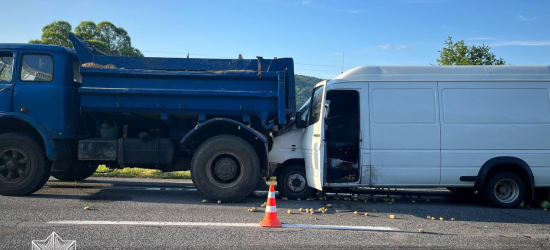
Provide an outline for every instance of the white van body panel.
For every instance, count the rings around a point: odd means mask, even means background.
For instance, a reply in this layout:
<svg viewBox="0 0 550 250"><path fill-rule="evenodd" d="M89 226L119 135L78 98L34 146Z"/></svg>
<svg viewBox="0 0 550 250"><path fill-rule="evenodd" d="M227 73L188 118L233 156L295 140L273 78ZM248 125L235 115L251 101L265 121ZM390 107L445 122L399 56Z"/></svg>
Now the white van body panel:
<svg viewBox="0 0 550 250"><path fill-rule="evenodd" d="M436 82L369 82L370 107L363 107L370 110L371 164L371 186L400 186L404 185L427 186L438 186L440 182L440 135L439 112ZM362 131L363 135L370 131Z"/></svg>

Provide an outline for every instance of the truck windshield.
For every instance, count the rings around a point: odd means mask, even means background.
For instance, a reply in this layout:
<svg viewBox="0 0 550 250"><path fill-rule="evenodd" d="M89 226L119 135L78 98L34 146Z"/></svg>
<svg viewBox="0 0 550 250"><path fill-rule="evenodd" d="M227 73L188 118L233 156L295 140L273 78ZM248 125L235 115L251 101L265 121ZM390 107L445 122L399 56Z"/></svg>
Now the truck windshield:
<svg viewBox="0 0 550 250"><path fill-rule="evenodd" d="M324 90L324 86L319 86L313 90L312 100L311 103L309 125L315 124L315 123L319 121L322 107L322 102Z"/></svg>
<svg viewBox="0 0 550 250"><path fill-rule="evenodd" d="M12 73L13 55L11 54L4 53L0 53L0 81L5 82L10 82L12 79Z"/></svg>

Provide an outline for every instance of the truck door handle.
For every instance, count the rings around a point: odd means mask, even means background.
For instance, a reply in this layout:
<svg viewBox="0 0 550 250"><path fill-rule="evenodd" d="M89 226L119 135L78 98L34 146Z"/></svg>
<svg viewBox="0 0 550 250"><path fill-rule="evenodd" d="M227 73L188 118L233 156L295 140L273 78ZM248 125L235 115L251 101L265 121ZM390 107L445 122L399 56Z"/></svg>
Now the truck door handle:
<svg viewBox="0 0 550 250"><path fill-rule="evenodd" d="M320 134L315 134L312 136L316 137L320 137Z"/></svg>

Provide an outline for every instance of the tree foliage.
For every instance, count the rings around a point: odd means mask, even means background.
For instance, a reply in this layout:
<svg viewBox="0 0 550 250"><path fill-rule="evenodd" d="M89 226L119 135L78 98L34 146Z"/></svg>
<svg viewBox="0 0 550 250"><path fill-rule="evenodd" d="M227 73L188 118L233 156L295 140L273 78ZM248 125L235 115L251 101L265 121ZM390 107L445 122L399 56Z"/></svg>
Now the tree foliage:
<svg viewBox="0 0 550 250"><path fill-rule="evenodd" d="M445 46L442 50L438 51L440 53L440 57L437 61L439 65L505 65L506 63L504 59L498 58L490 51L490 47L485 45L478 46L474 45L469 46L465 44L464 39L453 43L452 37L448 37L448 38L445 42Z"/></svg>
<svg viewBox="0 0 550 250"><path fill-rule="evenodd" d="M296 101L296 108L299 109L307 100L307 99L311 97L313 88L316 84L322 81L323 79L318 78L309 76L301 75L295 75L295 79Z"/></svg>
<svg viewBox="0 0 550 250"><path fill-rule="evenodd" d="M103 52L107 53L116 49L123 56L142 57L143 55L138 49L132 46L131 39L126 30L121 27L118 27L110 22L106 21L101 22L97 25L91 21L84 21L75 27L73 32L76 36L89 43L97 49ZM49 44L62 46L72 48L72 44L68 38L69 34L72 30L72 26L67 21L55 21L43 27L41 39L30 40L29 43L40 44Z"/></svg>

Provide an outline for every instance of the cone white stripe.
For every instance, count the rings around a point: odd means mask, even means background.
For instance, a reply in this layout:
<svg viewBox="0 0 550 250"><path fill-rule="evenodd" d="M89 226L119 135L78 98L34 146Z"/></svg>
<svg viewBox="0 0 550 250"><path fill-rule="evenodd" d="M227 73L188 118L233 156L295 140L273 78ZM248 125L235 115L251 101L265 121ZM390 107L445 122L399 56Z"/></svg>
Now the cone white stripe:
<svg viewBox="0 0 550 250"><path fill-rule="evenodd" d="M275 193L273 192L269 192L268 197L269 198L275 198Z"/></svg>
<svg viewBox="0 0 550 250"><path fill-rule="evenodd" d="M276 207L277 206L266 206L265 212L271 213L276 212L277 212Z"/></svg>

